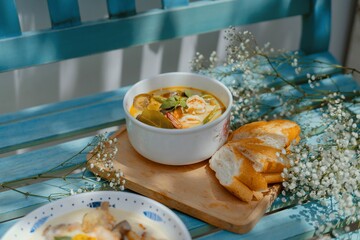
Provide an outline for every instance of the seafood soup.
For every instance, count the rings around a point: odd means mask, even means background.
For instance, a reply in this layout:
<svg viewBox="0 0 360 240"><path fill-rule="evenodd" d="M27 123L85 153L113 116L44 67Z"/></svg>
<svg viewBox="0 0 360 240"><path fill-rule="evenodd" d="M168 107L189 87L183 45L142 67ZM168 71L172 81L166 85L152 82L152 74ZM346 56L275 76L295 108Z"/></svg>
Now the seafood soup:
<svg viewBox="0 0 360 240"><path fill-rule="evenodd" d="M148 93L139 94L134 98L133 103L130 109L130 114L137 119L142 122L149 125L161 128L176 129L181 129L190 128L206 124L213 121L219 117L226 109L223 103L216 97L208 92L193 88L185 87L170 87L155 90Z"/></svg>

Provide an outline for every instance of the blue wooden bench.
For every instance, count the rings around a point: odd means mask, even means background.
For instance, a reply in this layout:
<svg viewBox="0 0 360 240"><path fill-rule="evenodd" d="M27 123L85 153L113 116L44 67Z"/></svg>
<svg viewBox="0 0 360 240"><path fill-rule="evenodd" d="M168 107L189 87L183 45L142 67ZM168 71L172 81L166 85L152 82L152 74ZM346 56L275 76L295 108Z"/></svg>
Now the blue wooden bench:
<svg viewBox="0 0 360 240"><path fill-rule="evenodd" d="M82 22L77 0L47 0L52 28L40 31L21 32L16 5L14 0L2 0L0 4L0 71L9 71L118 49L218 30L229 27L300 15L302 16L302 36L300 48L310 59L319 59L332 63L337 62L328 51L330 36L330 0L226 0L189 2L188 0L162 0L162 8L140 13L136 11L135 0L106 0L109 18L97 21ZM63 161L81 150L92 138L83 135L124 123L124 113L122 107L122 99L129 87L124 87L113 91L57 103L33 107L16 112L0 115L0 152L3 156L0 160L0 184L13 182L6 187L0 186L0 237L23 216L32 210L48 202L48 199L32 195L46 196L55 192L66 192L66 185L70 183L59 178L33 181L31 178L56 167L56 173L85 162L85 155L78 155L70 165L59 166ZM194 238L203 239L292 239L311 238L314 233L314 222L304 217L294 218L305 206L288 206L277 199L272 207L251 232L243 235L239 235L222 230L179 212L176 212L185 223ZM334 69L321 70L332 77L333 81L341 82L341 86L351 90L358 87L349 75L345 75ZM293 81L303 85L306 80L304 74L296 75L284 68L284 73ZM14 151L28 147L35 147L30 151L19 154ZM31 193L27 197L22 193ZM82 181L76 183L81 187Z"/></svg>

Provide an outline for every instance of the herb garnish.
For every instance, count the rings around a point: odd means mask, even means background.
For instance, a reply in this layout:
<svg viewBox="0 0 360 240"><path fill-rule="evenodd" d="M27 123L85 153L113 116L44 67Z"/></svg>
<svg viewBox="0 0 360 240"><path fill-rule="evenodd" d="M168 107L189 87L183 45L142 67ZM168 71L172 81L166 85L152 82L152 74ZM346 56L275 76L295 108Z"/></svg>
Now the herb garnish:
<svg viewBox="0 0 360 240"><path fill-rule="evenodd" d="M185 97L175 96L173 96L163 101L160 107L161 109L166 110L171 110L176 108L180 106L184 108L186 107L186 102L187 98Z"/></svg>

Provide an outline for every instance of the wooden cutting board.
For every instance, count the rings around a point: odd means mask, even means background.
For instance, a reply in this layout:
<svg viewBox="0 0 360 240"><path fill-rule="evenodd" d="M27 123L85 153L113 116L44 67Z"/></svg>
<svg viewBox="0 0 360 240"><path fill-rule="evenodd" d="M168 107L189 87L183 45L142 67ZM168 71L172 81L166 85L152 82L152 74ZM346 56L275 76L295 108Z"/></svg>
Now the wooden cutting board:
<svg viewBox="0 0 360 240"><path fill-rule="evenodd" d="M184 166L171 166L155 163L143 157L134 150L129 141L126 129L124 127L110 137L119 139L117 143L118 151L114 161L114 165L116 169L121 169L126 180L126 188L146 196L164 204L169 207L180 211L218 227L224 229L237 233L245 233L251 230L264 214L278 194L280 187L279 185L273 185L261 200L248 203L243 202L231 194L223 187L219 183L215 176L215 174L209 166L207 160L200 163ZM98 167L104 167L94 162L95 166L91 170L102 177L109 179L107 172L100 172Z"/></svg>

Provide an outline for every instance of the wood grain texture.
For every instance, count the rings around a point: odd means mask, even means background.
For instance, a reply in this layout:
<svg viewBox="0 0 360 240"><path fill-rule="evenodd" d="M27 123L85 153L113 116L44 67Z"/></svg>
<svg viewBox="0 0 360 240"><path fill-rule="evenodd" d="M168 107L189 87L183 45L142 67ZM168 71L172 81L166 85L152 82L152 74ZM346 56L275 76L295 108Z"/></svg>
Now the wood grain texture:
<svg viewBox="0 0 360 240"><path fill-rule="evenodd" d="M99 104L105 102L119 100L123 98L130 86L126 86L112 91L101 93L65 101L32 107L14 112L9 113L0 115L0 126L20 121L28 121L35 118L44 117L51 114L58 112L62 112L67 111L73 109L82 108L96 104Z"/></svg>
<svg viewBox="0 0 360 240"><path fill-rule="evenodd" d="M234 196L221 186L216 178L214 173L210 168L207 161L195 164L184 166L170 166L154 163L144 158L135 151L129 142L126 131L119 131L112 136L118 138L117 146L119 151L115 158L114 163L115 168L123 170L126 180L126 188L134 191L156 200L170 207L178 210L216 226L237 233L244 233L249 231L254 227L256 223L263 215L276 197L280 188L279 185L273 185L263 199L259 201L254 200L249 203L243 202ZM105 167L90 159L89 163L94 163L95 167L91 170L104 177L111 180L112 176L108 176L107 172L102 172L98 169Z"/></svg>
<svg viewBox="0 0 360 240"><path fill-rule="evenodd" d="M53 146L20 154L2 158L0 160L0 183L23 179L35 176L49 171L49 170L58 171L70 168L83 163L86 161L84 154L77 155L76 157L73 157L92 141L93 137L84 138L67 142ZM71 158L72 159L64 164L64 161ZM86 150L89 151L90 147Z"/></svg>
<svg viewBox="0 0 360 240"><path fill-rule="evenodd" d="M6 152L24 147L32 146L41 143L76 135L103 128L117 125L123 123L125 116L122 107L122 99L128 88L124 88L117 91L102 95L101 97L91 97L79 99L79 103L75 100L32 109L28 109L19 113L19 116L12 114L4 116L4 121L11 119L13 120L0 125L0 135L4 137L0 139L0 153ZM349 92L360 88L350 75L334 74L332 77L322 80L319 89L322 89ZM234 79L241 80L241 75L234 75L234 76L223 79L224 83L233 81ZM272 100L271 94L267 94L262 98L267 105L271 104ZM296 90L289 90L285 88L283 91L290 97L297 94ZM309 93L315 91L309 87L307 82L300 86ZM303 77L293 81L302 81Z"/></svg>
<svg viewBox="0 0 360 240"><path fill-rule="evenodd" d="M72 109L65 111L56 112L43 117L31 119L30 121L21 121L0 126L0 133L3 137L3 139L0 143L0 153L2 153L24 147L32 146L38 144L79 134L89 132L100 129L121 124L125 116L122 106L122 100L116 99L112 101L104 102L79 108ZM45 127L47 131L43 131Z"/></svg>
<svg viewBox="0 0 360 240"><path fill-rule="evenodd" d="M129 87L124 87L113 91L99 94L58 103L39 106L27 109L14 113L5 114L0 116L0 135L4 136L0 140L0 153L6 152L56 139L60 139L82 133L98 129L102 127L111 126L118 124L123 120L124 116L122 109L122 100ZM291 81L298 84L303 83L306 88L307 83L306 72L326 75L337 73L339 69L328 67L322 67L317 69L313 67L295 76L293 67L285 63L280 70L284 76ZM329 63L336 63L336 61L329 52L318 53L304 57L304 61L321 61ZM281 80L269 77L263 81L271 87L281 88L285 84ZM343 77L340 75L333 78L334 82L342 82L341 87L346 87L351 88L354 84L343 84L352 81L351 77ZM234 79L241 82L242 74L235 74L221 80L225 85L230 84ZM264 68L270 67L264 64ZM226 72L226 69L219 69ZM93 116L90 118L85 116ZM46 126L46 131L43 130Z"/></svg>
<svg viewBox="0 0 360 240"><path fill-rule="evenodd" d="M11 114L0 116L0 135L3 136L0 140L0 153L2 153L58 139L62 139L71 136L107 127L118 125L124 122L124 113L122 107L122 100L129 87L125 87L112 92L102 94L59 103L27 109L22 111L17 114ZM335 74L330 78L321 81L320 89L327 89L338 90L334 83L336 83L340 90L350 92L359 87L350 75ZM241 81L241 75L234 75L221 80L224 84L231 83L234 79ZM265 94L263 99L267 104L271 104L272 99L271 94ZM288 95L296 94L296 90L281 89ZM299 78L295 78L291 81L306 81L306 76L301 75ZM301 87L308 92L313 92L305 82ZM277 79L273 84L281 85Z"/></svg>
<svg viewBox="0 0 360 240"><path fill-rule="evenodd" d="M17 37L2 39L0 43L0 71L5 71L59 61L127 47L141 45L159 41L219 30L231 26L235 26L298 15L307 14L310 10L309 0L303 1L273 0L269 1L255 0L222 0L220 1L196 1L185 7L172 8L168 10L156 9L128 17L88 22L72 27L50 30L27 32ZM263 11L270 8L271 11ZM261 4L261 8L257 7Z"/></svg>

